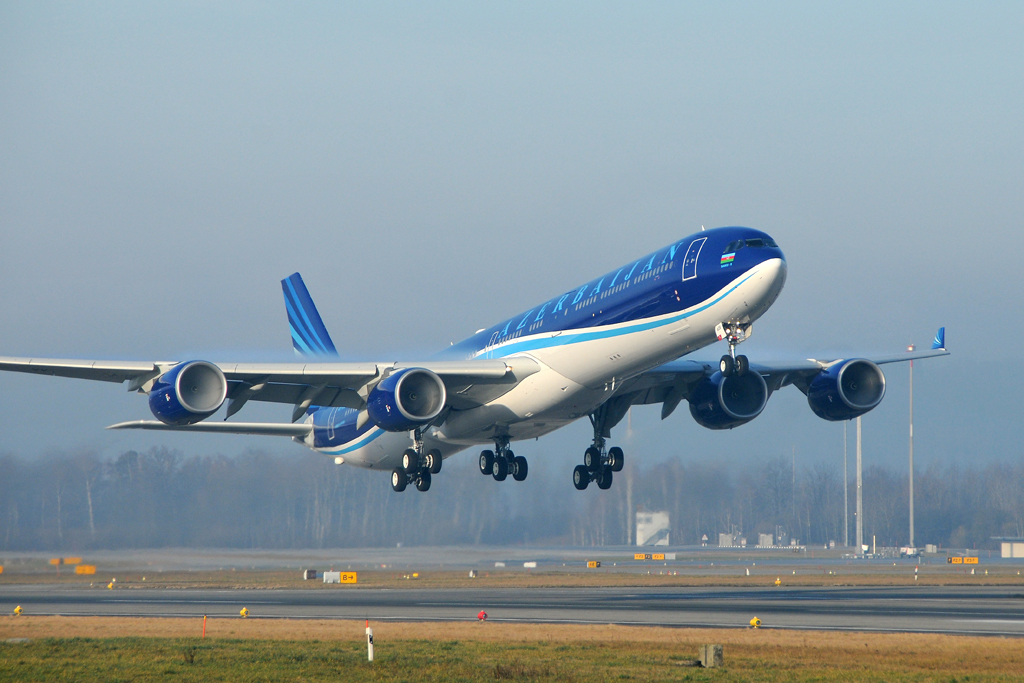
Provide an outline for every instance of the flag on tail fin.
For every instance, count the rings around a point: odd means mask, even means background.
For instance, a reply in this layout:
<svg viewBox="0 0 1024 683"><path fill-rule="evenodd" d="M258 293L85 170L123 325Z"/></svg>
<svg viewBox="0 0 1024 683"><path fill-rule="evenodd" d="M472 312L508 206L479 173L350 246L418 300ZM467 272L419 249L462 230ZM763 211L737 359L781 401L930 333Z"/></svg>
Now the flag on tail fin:
<svg viewBox="0 0 1024 683"><path fill-rule="evenodd" d="M337 356L337 351L299 273L295 273L281 281L294 350L299 355L307 357Z"/></svg>

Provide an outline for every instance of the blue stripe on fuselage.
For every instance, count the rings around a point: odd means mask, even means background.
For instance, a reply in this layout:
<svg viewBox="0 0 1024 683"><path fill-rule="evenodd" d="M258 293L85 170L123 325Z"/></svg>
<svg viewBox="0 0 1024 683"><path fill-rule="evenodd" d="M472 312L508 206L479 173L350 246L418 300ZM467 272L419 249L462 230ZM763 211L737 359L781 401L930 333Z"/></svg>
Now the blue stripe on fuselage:
<svg viewBox="0 0 1024 683"><path fill-rule="evenodd" d="M484 351L479 357L488 359L506 357L511 354L608 338L641 332L677 322L700 312L717 303L753 276L754 272L748 272L745 277L719 296L693 309L679 315L622 327L568 335L560 335L556 337L543 337L527 339L520 343L513 343L490 350Z"/></svg>
<svg viewBox="0 0 1024 683"><path fill-rule="evenodd" d="M356 429L356 423L359 411L347 408L334 408L326 407L313 410L314 440L313 448L328 449L343 447L341 451L330 451L338 455L348 453L364 446L384 434L372 421L368 421L360 428ZM333 436L329 433L333 430Z"/></svg>

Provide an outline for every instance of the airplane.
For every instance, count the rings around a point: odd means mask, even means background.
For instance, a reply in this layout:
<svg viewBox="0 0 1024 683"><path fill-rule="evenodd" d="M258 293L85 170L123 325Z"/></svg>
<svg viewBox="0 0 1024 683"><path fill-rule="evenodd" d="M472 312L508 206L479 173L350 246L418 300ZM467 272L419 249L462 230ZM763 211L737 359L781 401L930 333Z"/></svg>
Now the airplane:
<svg viewBox="0 0 1024 683"><path fill-rule="evenodd" d="M787 275L786 256L767 233L747 227L723 227L695 233L485 329L423 361L343 362L298 272L281 281L293 345L299 363L214 363L202 360L157 362L0 358L0 370L126 383L128 390L147 394L154 420L128 421L107 428L286 436L341 463L391 472L391 487L399 493L411 485L426 492L445 459L473 446L486 445L479 455L479 471L498 481L527 479L528 462L512 452L512 442L537 438L587 416L594 436L572 474L575 489L608 489L625 462L622 447L608 445L612 430L634 405L660 404L663 420L685 399L695 422L708 429L733 429L758 417L773 392L790 385L805 394L811 410L823 420L844 421L866 414L883 400L886 383L880 365L946 355L945 328L940 328L930 350L881 357L755 362L735 352L782 291ZM229 422L250 400L293 405L290 423ZM729 348L717 364L682 358L720 341ZM226 404L224 421L208 420Z"/></svg>

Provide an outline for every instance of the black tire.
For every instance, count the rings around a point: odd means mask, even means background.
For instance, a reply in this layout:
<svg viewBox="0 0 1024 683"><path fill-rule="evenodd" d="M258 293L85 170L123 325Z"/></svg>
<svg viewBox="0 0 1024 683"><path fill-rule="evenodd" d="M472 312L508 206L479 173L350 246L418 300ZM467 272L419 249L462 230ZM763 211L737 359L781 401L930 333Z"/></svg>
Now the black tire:
<svg viewBox="0 0 1024 683"><path fill-rule="evenodd" d="M612 470L607 467L603 467L598 474L597 484L600 489L605 490L609 489L612 484Z"/></svg>
<svg viewBox="0 0 1024 683"><path fill-rule="evenodd" d="M427 467L432 475L441 472L443 458L441 452L437 449L431 449L427 454Z"/></svg>
<svg viewBox="0 0 1024 683"><path fill-rule="evenodd" d="M719 368L722 375L728 377L735 373L736 364L733 358L727 354L721 357Z"/></svg>
<svg viewBox="0 0 1024 683"><path fill-rule="evenodd" d="M484 450L480 453L479 462L479 466L480 470L483 475L491 475L494 459L494 455L493 451L488 450Z"/></svg>
<svg viewBox="0 0 1024 683"><path fill-rule="evenodd" d="M508 474L508 461L503 457L498 457L494 459L492 467L492 476L497 481L504 481Z"/></svg>
<svg viewBox="0 0 1024 683"><path fill-rule="evenodd" d="M573 481L574 485L577 490L585 490L589 484L590 480L590 471L583 465L579 465L574 468L573 475Z"/></svg>
<svg viewBox="0 0 1024 683"><path fill-rule="evenodd" d="M609 461L608 465L613 472L617 472L622 470L624 465L624 453L620 447L612 447L608 452Z"/></svg>
<svg viewBox="0 0 1024 683"><path fill-rule="evenodd" d="M528 463L524 456L515 456L514 461L513 478L517 481L523 481L527 478L528 470Z"/></svg>
<svg viewBox="0 0 1024 683"><path fill-rule="evenodd" d="M742 375L746 374L749 370L749 362L748 358L744 355L740 355L736 357L736 375Z"/></svg>
<svg viewBox="0 0 1024 683"><path fill-rule="evenodd" d="M584 457L584 466L591 472L596 472L601 466L601 457L599 449L591 445L585 452Z"/></svg>
<svg viewBox="0 0 1024 683"><path fill-rule="evenodd" d="M419 476L416 482L416 489L422 492L429 490L431 483L431 475L429 469L423 467L420 471Z"/></svg>
<svg viewBox="0 0 1024 683"><path fill-rule="evenodd" d="M404 491L408 483L408 477L406 471L400 467L396 467L392 473L392 486L394 491L399 492Z"/></svg>
<svg viewBox="0 0 1024 683"><path fill-rule="evenodd" d="M411 473L418 469L419 469L419 454L412 448L404 450L402 458L402 466L406 471L407 473Z"/></svg>

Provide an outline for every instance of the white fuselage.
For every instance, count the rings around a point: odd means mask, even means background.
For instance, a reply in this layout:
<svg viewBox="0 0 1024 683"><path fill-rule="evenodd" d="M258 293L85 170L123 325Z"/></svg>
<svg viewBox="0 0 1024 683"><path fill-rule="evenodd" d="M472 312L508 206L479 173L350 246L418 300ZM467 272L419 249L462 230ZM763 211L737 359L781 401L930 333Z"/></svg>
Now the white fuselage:
<svg viewBox="0 0 1024 683"><path fill-rule="evenodd" d="M715 326L726 321L749 323L762 316L779 295L786 279L786 262L773 257L744 272L709 298L687 309L655 317L586 329L520 336L514 340L481 350L479 357L494 358L530 357L541 369L527 377L507 393L478 408L453 412L441 426L429 429L423 436L426 448L438 448L445 458L472 445L492 443L498 430L512 441L540 437L596 410L623 381L716 342ZM413 443L410 432L383 432L365 440L365 445L354 444L317 450L349 464L387 470L399 466L403 451Z"/></svg>

